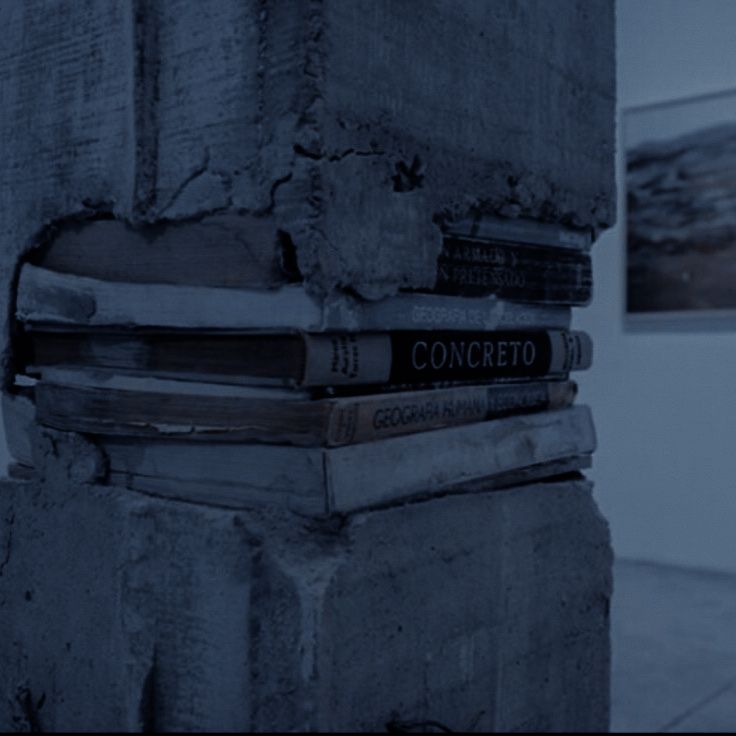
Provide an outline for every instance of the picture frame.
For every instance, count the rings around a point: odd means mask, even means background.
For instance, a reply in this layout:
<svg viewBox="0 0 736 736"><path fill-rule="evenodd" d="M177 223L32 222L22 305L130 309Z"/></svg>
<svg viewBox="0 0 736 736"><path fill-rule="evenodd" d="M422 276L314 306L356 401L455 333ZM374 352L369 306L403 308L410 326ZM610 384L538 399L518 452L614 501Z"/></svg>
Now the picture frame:
<svg viewBox="0 0 736 736"><path fill-rule="evenodd" d="M630 329L736 329L736 89L716 93L627 108L622 111L625 205L625 281L624 306L625 326Z"/></svg>

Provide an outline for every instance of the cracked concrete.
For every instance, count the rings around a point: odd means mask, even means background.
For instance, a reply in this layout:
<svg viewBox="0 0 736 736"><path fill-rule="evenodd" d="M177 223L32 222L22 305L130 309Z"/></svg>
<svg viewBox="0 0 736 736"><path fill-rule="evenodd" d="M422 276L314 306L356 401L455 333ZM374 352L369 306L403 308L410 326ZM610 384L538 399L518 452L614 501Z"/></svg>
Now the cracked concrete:
<svg viewBox="0 0 736 736"><path fill-rule="evenodd" d="M209 214L242 212L272 217L277 228L289 234L308 287L319 294L343 287L373 299L403 288L433 285L442 221L481 212L537 218L598 230L613 222L613 4L607 0L569 0L554 4L501 0L497 2L437 0L424 4L419 19L411 5L373 0L191 3L187 0L162 0L154 5L134 0L59 4L53 0L30 0L0 7L0 18L8 31L0 62L4 99L0 123L6 145L0 152L0 208L3 212L0 292L9 293L16 258L33 244L45 225L88 209L84 202L104 202L112 215L132 223L197 219ZM45 74L63 58L63 74Z"/></svg>

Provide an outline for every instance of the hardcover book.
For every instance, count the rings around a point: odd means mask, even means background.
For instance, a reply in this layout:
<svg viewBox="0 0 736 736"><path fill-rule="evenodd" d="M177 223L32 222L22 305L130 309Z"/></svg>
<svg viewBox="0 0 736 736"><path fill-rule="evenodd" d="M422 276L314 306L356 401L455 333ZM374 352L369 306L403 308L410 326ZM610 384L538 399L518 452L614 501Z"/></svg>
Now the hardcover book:
<svg viewBox="0 0 736 736"><path fill-rule="evenodd" d="M486 490L585 468L596 443L589 409L582 405L556 411L515 416L335 448L314 448L234 443L195 443L170 440L139 441L104 436L97 443L107 456L112 483L159 495L236 507L280 503L300 513L315 515L349 512L422 496L459 491Z"/></svg>
<svg viewBox="0 0 736 736"><path fill-rule="evenodd" d="M426 329L481 330L514 329L528 327L568 328L572 312L565 306L524 304L493 298L482 299L438 294L404 293L377 301L367 301L337 294L320 303L307 293L301 284L288 284L272 290L242 289L148 283L122 283L59 273L27 264L21 270L17 293L16 318L30 326L122 328L220 329L266 331L299 329L315 332L335 330L364 331Z"/></svg>
<svg viewBox="0 0 736 736"><path fill-rule="evenodd" d="M479 213L475 216L452 221L445 224L444 230L448 235L483 240L500 240L514 243L572 249L584 252L589 251L592 244L592 231L588 228L577 228L565 226L555 223L548 223L522 218L499 217Z"/></svg>
<svg viewBox="0 0 736 736"><path fill-rule="evenodd" d="M485 332L441 331L401 331L384 333L266 334L167 332L120 333L29 332L29 362L37 374L44 367L86 367L120 373L134 373L159 377L191 378L213 382L313 387L373 384L424 384L442 381L473 381L565 378L570 371L588 368L592 359L592 342L584 332L559 330L520 330Z"/></svg>
<svg viewBox="0 0 736 736"><path fill-rule="evenodd" d="M312 446L339 446L481 421L512 414L563 408L572 404L577 386L571 381L536 382L369 394L311 399L308 392L143 378L131 376L96 376L86 371L51 370L35 386L36 418L40 424L62 430L105 435L176 438L191 441L244 441Z"/></svg>
<svg viewBox="0 0 736 736"><path fill-rule="evenodd" d="M526 245L500 240L476 240L464 238L450 237L444 239L438 265L435 292L471 296L495 295L500 298L526 302L565 305L584 305L592 297L592 271L590 255L571 249Z"/></svg>

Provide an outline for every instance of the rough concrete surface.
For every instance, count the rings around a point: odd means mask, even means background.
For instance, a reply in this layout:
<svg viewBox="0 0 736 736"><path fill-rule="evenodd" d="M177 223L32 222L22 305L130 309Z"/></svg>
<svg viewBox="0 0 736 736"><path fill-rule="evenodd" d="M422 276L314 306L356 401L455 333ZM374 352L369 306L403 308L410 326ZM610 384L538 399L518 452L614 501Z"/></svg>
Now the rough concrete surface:
<svg viewBox="0 0 736 736"><path fill-rule="evenodd" d="M20 259L67 227L89 219L115 218L172 244L183 224L196 222L204 240L253 243L253 217L280 233L274 255L294 262L313 294L342 289L372 298L434 283L443 221L480 213L537 219L597 230L612 224L614 209L614 49L612 0L416 0L11 0L0 3L0 299L5 305L0 342L6 383L12 378L13 295ZM0 726L23 730L325 730L409 727L431 719L456 730L601 730L608 724L610 552L608 533L585 482L538 484L503 492L468 494L312 522L282 510L230 511L160 499L92 482L106 471L102 460L80 436L36 445L38 479L0 485Z"/></svg>
<svg viewBox="0 0 736 736"><path fill-rule="evenodd" d="M0 596L1 726L52 730L385 730L387 723L435 721L455 730L599 730L607 728L610 568L607 526L596 509L586 482L536 484L512 491L461 495L319 522L272 510L228 511L157 499L116 487L54 482L4 483L0 490Z"/></svg>
<svg viewBox="0 0 736 736"><path fill-rule="evenodd" d="M315 292L347 287L374 298L402 287L433 284L441 231L433 221L482 211L601 228L611 224L614 214L614 93L613 4L610 0L496 0L433 0L421 3L366 0L209 1L145 0L31 0L0 4L0 22L5 30L0 45L0 240L2 293L11 288L18 257L39 240L48 226L70 219L112 215L134 223L197 219L209 213L247 213L270 218L294 243L299 268Z"/></svg>

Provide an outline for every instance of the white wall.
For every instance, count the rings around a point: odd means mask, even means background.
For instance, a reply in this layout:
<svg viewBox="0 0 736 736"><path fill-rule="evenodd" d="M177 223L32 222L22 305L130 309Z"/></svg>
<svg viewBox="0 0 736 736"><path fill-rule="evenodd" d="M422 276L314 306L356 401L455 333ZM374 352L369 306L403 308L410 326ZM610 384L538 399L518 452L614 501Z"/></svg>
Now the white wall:
<svg viewBox="0 0 736 736"><path fill-rule="evenodd" d="M594 281L596 292L593 305L576 316L576 325L595 335L595 367L586 375L580 375L581 399L594 407L599 440L593 471L599 504L611 523L615 549L618 556L736 571L736 328L730 331L664 332L628 332L624 329L623 230L616 227L602 236L594 249ZM736 88L736 0L618 0L618 91L620 108ZM623 222L622 158L619 138L619 222Z"/></svg>

